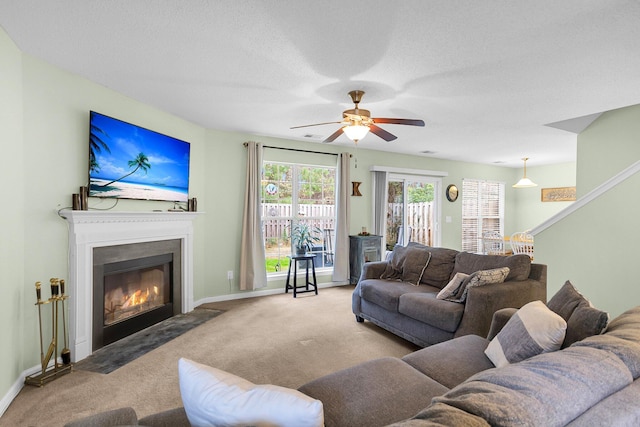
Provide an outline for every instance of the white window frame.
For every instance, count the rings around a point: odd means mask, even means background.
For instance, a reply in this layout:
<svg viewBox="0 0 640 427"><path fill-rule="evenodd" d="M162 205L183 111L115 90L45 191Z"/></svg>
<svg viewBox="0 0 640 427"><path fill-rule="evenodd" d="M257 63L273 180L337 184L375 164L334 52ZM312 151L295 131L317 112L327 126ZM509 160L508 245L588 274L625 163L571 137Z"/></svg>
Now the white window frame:
<svg viewBox="0 0 640 427"><path fill-rule="evenodd" d="M322 222L331 221L335 224L336 220L335 199L334 200L334 218L324 216L302 217L299 214L300 209L299 196L299 172L300 168L321 168L334 170L335 180L337 185L337 166L333 166L318 164L301 163L272 160L263 160L263 165L268 164L276 164L289 166L292 168L291 211L291 216L262 216L263 224L265 219L273 220L286 221L291 225L302 218L318 220ZM268 279L273 278L286 276L288 271L284 269L279 271L267 273ZM315 269L320 276L323 273L329 273L333 271L333 265L318 267ZM290 255L290 250L288 247L285 252ZM337 187L334 190L334 195L337 195ZM266 241L266 235L262 238ZM261 206L263 202L261 199Z"/></svg>
<svg viewBox="0 0 640 427"><path fill-rule="evenodd" d="M462 251L474 252L479 253L482 251L482 236L484 231L498 231L502 236L504 233L505 189L505 183L500 181L483 180L475 179L463 179L462 196ZM487 227L490 221L494 222L493 226ZM494 202L494 206L490 205Z"/></svg>

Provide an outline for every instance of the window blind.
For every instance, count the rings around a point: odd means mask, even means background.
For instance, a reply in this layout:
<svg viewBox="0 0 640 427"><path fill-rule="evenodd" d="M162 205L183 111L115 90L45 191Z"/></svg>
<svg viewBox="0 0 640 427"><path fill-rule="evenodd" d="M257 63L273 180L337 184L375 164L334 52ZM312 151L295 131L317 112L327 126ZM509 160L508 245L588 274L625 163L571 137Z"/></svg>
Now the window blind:
<svg viewBox="0 0 640 427"><path fill-rule="evenodd" d="M464 179L462 190L462 250L470 252L480 252L482 248L481 240L482 236L485 231L496 231L503 235L504 219L504 200L505 186L502 182L468 179Z"/></svg>

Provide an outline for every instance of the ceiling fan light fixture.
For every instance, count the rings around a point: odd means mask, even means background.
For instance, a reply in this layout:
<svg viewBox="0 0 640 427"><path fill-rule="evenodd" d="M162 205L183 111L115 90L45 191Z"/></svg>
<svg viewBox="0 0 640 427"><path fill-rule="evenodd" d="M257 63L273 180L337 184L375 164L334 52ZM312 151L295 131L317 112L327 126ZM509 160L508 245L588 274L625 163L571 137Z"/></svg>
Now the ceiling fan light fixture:
<svg viewBox="0 0 640 427"><path fill-rule="evenodd" d="M361 125L348 125L343 128L343 131L350 140L354 141L358 141L365 137L368 133L370 129L369 126Z"/></svg>
<svg viewBox="0 0 640 427"><path fill-rule="evenodd" d="M529 159L525 157L521 159L524 161L524 169L523 178L520 179L517 183L512 186L514 188L524 188L535 187L538 185L535 183L530 179L526 176L526 161Z"/></svg>

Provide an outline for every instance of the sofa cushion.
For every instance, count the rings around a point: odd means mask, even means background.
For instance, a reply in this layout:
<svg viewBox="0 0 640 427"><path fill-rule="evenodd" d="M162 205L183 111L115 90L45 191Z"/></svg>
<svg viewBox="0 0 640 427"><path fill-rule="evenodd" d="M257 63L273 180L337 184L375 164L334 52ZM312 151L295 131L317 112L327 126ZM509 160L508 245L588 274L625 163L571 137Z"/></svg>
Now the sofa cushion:
<svg viewBox="0 0 640 427"><path fill-rule="evenodd" d="M407 247L396 245L387 264L385 270L380 277L381 279L396 280L400 280L416 286L420 284L420 280L426 269L431 258L431 254L425 247L411 246Z"/></svg>
<svg viewBox="0 0 640 427"><path fill-rule="evenodd" d="M383 279L367 279L360 282L359 286L360 290L360 296L362 299L375 304L385 309L394 313L398 311L399 298L404 294L411 293L423 293L436 292L437 289L427 286L414 286L405 282L393 282Z"/></svg>
<svg viewBox="0 0 640 427"><path fill-rule="evenodd" d="M244 379L224 371L181 358L178 366L180 393L189 422L193 425L202 426L241 425L289 425L321 427L324 423L322 402L295 390L273 385L256 385Z"/></svg>
<svg viewBox="0 0 640 427"><path fill-rule="evenodd" d="M504 267L509 267L509 274L505 280L508 281L520 281L528 279L531 269L531 260L529 256L525 254L518 254L510 256L476 254L467 252L461 252L456 255L453 273L461 272L469 274L481 270L486 270Z"/></svg>
<svg viewBox="0 0 640 427"><path fill-rule="evenodd" d="M563 426L609 395L616 392L631 383L631 376L625 365L614 355L606 351L590 348L573 346L561 351L539 355L521 362L496 369L490 369L479 373L442 396L434 398L433 402L439 402L453 406L472 414L484 418L490 425Z"/></svg>
<svg viewBox="0 0 640 427"><path fill-rule="evenodd" d="M417 415L410 419L401 421L397 423L392 424L386 427L438 427L453 426L476 427L490 427L490 424L480 417L471 414L452 406L440 403L435 403L420 411Z"/></svg>
<svg viewBox="0 0 640 427"><path fill-rule="evenodd" d="M464 310L463 305L437 299L437 293L407 293L399 297L398 312L419 321L449 332L455 332L461 320Z"/></svg>
<svg viewBox="0 0 640 427"><path fill-rule="evenodd" d="M488 358L498 367L518 362L538 354L559 350L564 339L566 328L566 322L558 315L550 310L540 301L534 301L525 305L514 314L504 327L489 344L485 352Z"/></svg>
<svg viewBox="0 0 640 427"><path fill-rule="evenodd" d="M425 246L415 242L411 242L406 246L411 247L417 247L426 248L431 254L431 258L427 267L421 279L421 283L437 287L437 288L441 289L450 281L455 263L455 258L458 253L456 250L446 248Z"/></svg>
<svg viewBox="0 0 640 427"><path fill-rule="evenodd" d="M447 387L452 388L462 383L474 374L494 367L493 363L483 353L490 341L477 335L466 335L454 339L433 345L411 353L403 357L402 360L426 375Z"/></svg>
<svg viewBox="0 0 640 427"><path fill-rule="evenodd" d="M435 296L439 299L447 299L452 297L456 295L460 287L464 282L470 275L460 272L455 274L448 284Z"/></svg>
<svg viewBox="0 0 640 427"><path fill-rule="evenodd" d="M623 313L609 323L606 333L602 335L598 335L586 338L572 345L572 347L581 346L585 346L604 349L610 351L615 354L625 363L635 379L640 378L640 305Z"/></svg>
<svg viewBox="0 0 640 427"><path fill-rule="evenodd" d="M326 427L339 426L357 427L362 426L380 426L411 417L430 403L432 398L445 393L448 389L397 358L385 357L364 362L352 367L326 375L301 386L298 390L314 398L322 401L324 405L325 423Z"/></svg>
<svg viewBox="0 0 640 427"><path fill-rule="evenodd" d="M576 342L590 336L599 334L603 332L607 325L609 318L608 314L592 306L591 302L580 293L570 281L566 281L559 291L550 299L546 306L558 314L567 321L567 332L561 348L567 347Z"/></svg>

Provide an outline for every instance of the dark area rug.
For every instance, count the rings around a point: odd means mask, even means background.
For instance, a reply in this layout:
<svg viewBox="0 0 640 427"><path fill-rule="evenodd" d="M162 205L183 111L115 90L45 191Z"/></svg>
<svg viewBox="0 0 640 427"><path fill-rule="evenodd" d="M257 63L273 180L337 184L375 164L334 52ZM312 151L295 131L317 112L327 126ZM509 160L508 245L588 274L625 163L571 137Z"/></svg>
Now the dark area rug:
<svg viewBox="0 0 640 427"><path fill-rule="evenodd" d="M106 346L96 351L91 355L74 365L74 369L107 374L121 367L152 350L168 342L186 332L216 317L225 311L212 309L198 308L189 313L177 315Z"/></svg>

